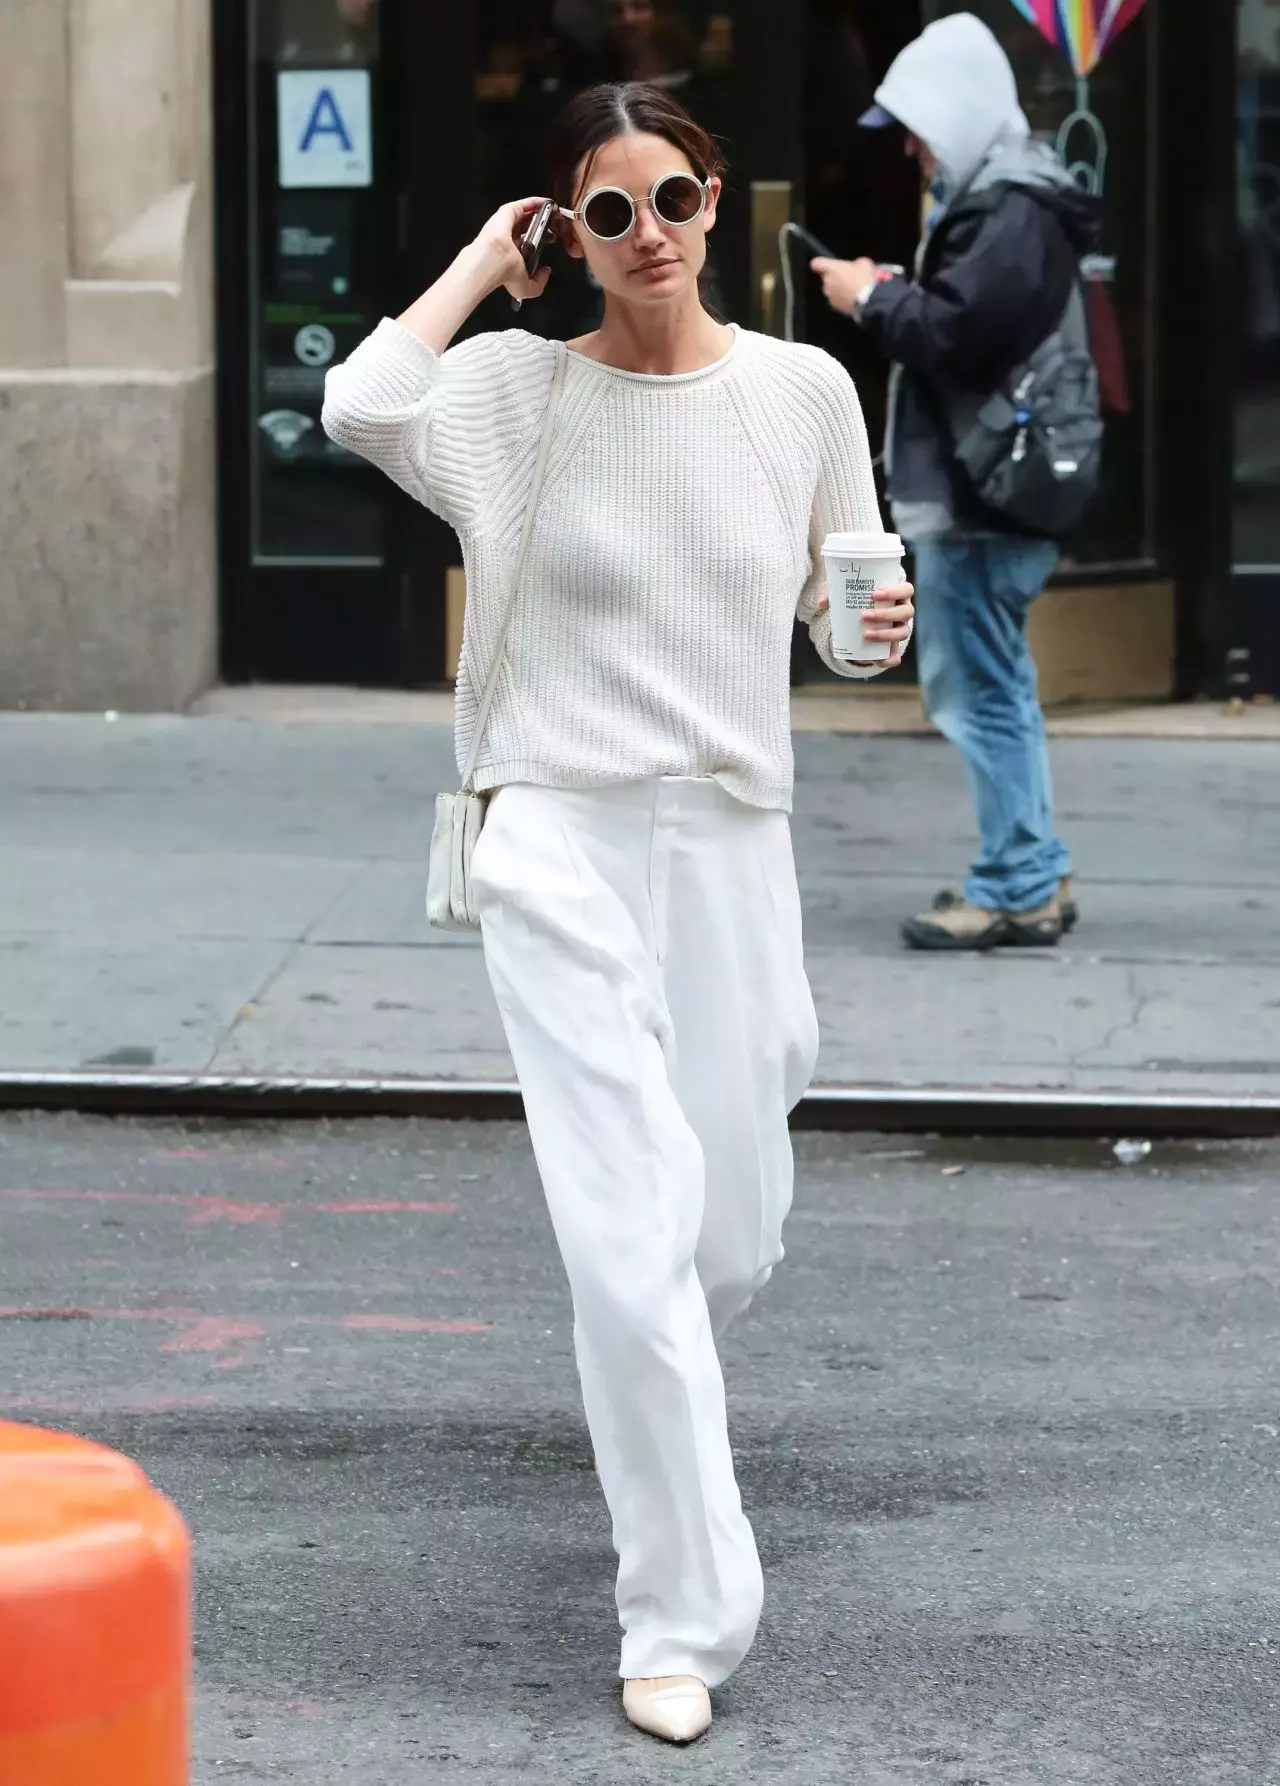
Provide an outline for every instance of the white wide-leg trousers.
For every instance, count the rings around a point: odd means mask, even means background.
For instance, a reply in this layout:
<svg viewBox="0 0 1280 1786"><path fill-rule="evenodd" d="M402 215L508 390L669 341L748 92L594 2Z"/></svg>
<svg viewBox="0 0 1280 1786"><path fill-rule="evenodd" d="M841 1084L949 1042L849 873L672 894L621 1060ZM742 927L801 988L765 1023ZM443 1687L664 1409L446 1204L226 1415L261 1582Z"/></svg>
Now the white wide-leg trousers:
<svg viewBox="0 0 1280 1786"><path fill-rule="evenodd" d="M528 1125L575 1308L575 1344L585 1409L613 1528L624 1678L691 1673L714 1687L738 1666L754 1638L762 1601L761 1567L734 1477L716 1340L782 1259L781 1229L792 1195L793 1168L787 1114L806 1088L817 1056L817 1023L803 967L799 902L786 815L743 806L713 781L663 778L580 792L511 785L494 797L474 857L486 961L525 1099Z"/></svg>

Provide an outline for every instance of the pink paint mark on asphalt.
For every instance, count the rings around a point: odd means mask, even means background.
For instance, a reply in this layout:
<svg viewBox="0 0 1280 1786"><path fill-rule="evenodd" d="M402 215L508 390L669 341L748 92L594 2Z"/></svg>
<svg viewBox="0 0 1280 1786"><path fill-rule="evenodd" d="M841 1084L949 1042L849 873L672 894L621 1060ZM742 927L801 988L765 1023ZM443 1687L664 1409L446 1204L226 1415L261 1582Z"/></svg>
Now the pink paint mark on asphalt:
<svg viewBox="0 0 1280 1786"><path fill-rule="evenodd" d="M7 1411L36 1410L74 1416L89 1414L99 1417L105 1408L101 1400L88 1405L82 1397L33 1392L0 1399L0 1409ZM120 1399L109 1404L109 1411L149 1415L202 1408L219 1405L218 1399L210 1394L184 1397L158 1396Z"/></svg>
<svg viewBox="0 0 1280 1786"><path fill-rule="evenodd" d="M324 1203L315 1203L304 1206L309 1210L322 1213L456 1213L460 1206L455 1202L400 1201L386 1200L354 1199Z"/></svg>
<svg viewBox="0 0 1280 1786"><path fill-rule="evenodd" d="M288 1206L246 1203L213 1196L91 1190L38 1189L0 1187L0 1196L54 1202L60 1201L110 1203L127 1203L184 1208L192 1212L190 1220L192 1226L208 1225L216 1221L280 1223Z"/></svg>
<svg viewBox="0 0 1280 1786"><path fill-rule="evenodd" d="M160 1351L172 1353L198 1352L214 1355L214 1369L235 1369L257 1361L269 1325L213 1315L174 1305L158 1305L151 1308L119 1308L0 1306L0 1320L46 1321L51 1323L102 1320L133 1321L156 1320L181 1323L183 1331L161 1344ZM492 1332L492 1323L382 1313L360 1313L341 1316L304 1316L269 1321L270 1328L283 1332L295 1325L333 1327L352 1332L424 1333L443 1335L466 1335Z"/></svg>
<svg viewBox="0 0 1280 1786"><path fill-rule="evenodd" d="M209 1195L14 1187L0 1187L0 1196L40 1201L119 1202L189 1209L191 1226L205 1226L224 1221L241 1224L280 1225L285 1215L296 1212L345 1214L392 1213L454 1214L460 1207L457 1202L353 1199L331 1202L281 1203L255 1203Z"/></svg>
<svg viewBox="0 0 1280 1786"><path fill-rule="evenodd" d="M165 1352L201 1352L223 1354L215 1359L215 1369L239 1369L256 1358L261 1343L266 1337L266 1328L255 1323L246 1323L219 1316L200 1316L189 1323L182 1333L163 1343L160 1349Z"/></svg>
<svg viewBox="0 0 1280 1786"><path fill-rule="evenodd" d="M225 1221L232 1223L260 1223L273 1226L281 1225L285 1211L285 1205L253 1204L216 1197L201 1197L190 1218L189 1225L199 1227Z"/></svg>
<svg viewBox="0 0 1280 1786"><path fill-rule="evenodd" d="M174 1159L200 1160L209 1159L226 1159L231 1157L226 1149L212 1148L184 1147L160 1150L162 1157ZM249 1162L254 1166L275 1169L290 1169L295 1163L293 1157L265 1154L249 1155Z"/></svg>
<svg viewBox="0 0 1280 1786"><path fill-rule="evenodd" d="M338 1318L334 1324L351 1331L374 1331L451 1334L491 1332L491 1324L466 1321L450 1321L410 1316L367 1314L354 1314Z"/></svg>

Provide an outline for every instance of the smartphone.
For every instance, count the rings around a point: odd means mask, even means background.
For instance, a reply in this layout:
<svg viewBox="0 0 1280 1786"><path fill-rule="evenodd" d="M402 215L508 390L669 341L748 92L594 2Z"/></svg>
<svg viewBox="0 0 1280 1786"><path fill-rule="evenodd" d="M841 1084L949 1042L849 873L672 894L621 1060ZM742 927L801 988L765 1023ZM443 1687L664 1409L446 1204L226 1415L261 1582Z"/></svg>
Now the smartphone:
<svg viewBox="0 0 1280 1786"><path fill-rule="evenodd" d="M532 279L539 271L545 249L552 239L551 222L556 210L554 203L548 199L534 215L520 243L520 248L527 275ZM512 300L513 309L519 311L522 301L517 298Z"/></svg>
<svg viewBox="0 0 1280 1786"><path fill-rule="evenodd" d="M539 269L545 247L551 238L550 225L556 208L551 200L544 202L532 219L521 242L521 250L527 273L532 279Z"/></svg>

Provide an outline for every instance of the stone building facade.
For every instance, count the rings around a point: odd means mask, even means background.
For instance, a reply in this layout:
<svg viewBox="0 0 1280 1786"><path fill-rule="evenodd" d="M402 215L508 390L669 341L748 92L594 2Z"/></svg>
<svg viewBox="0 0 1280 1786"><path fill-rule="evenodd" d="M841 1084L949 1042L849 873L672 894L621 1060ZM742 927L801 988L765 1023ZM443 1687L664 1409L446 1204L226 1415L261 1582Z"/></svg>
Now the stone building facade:
<svg viewBox="0 0 1280 1786"><path fill-rule="evenodd" d="M213 681L217 671L210 50L210 0L6 0L0 11L0 218L0 707L175 709Z"/></svg>

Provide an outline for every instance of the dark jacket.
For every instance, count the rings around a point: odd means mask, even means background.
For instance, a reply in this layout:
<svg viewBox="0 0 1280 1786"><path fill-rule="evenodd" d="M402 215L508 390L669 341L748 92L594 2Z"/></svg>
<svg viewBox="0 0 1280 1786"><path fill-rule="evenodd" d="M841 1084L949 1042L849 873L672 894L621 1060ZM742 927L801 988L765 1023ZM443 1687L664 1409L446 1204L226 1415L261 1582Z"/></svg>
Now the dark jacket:
<svg viewBox="0 0 1280 1786"><path fill-rule="evenodd" d="M950 518L927 531L982 533L1008 531L1007 523L978 504L956 466L946 400L949 389L986 396L1055 329L1062 317L1083 255L1095 244L1099 221L1099 202L1065 179L1046 184L1034 176L1021 183L1016 176L971 188L942 211L922 247L914 282L894 278L874 289L858 318L873 342L897 365L886 452L888 493L897 512L922 505Z"/></svg>

